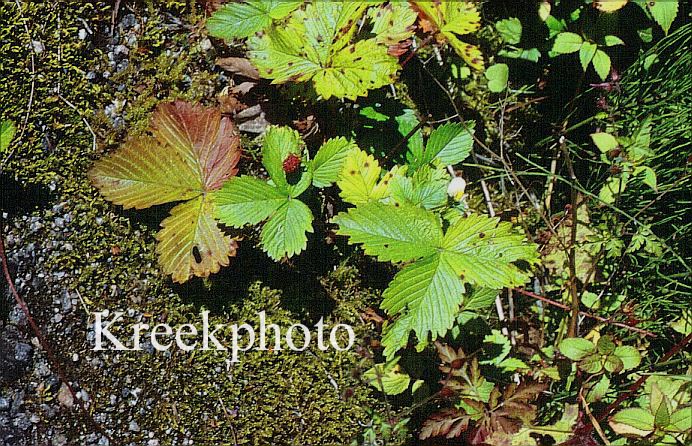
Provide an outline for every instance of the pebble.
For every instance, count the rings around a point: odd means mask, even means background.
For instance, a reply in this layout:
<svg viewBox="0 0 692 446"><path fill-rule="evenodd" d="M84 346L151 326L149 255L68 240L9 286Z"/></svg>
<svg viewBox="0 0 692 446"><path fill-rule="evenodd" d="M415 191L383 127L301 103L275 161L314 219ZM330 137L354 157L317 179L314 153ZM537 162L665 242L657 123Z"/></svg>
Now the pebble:
<svg viewBox="0 0 692 446"><path fill-rule="evenodd" d="M15 346L15 360L19 362L28 363L30 360L33 349L32 349L31 345L24 343L18 342Z"/></svg>
<svg viewBox="0 0 692 446"><path fill-rule="evenodd" d="M9 399L8 399L4 397L0 397L0 412L4 412L9 410L11 406Z"/></svg>
<svg viewBox="0 0 692 446"><path fill-rule="evenodd" d="M58 434L52 438L52 446L63 446L67 445L67 438L62 434Z"/></svg>
<svg viewBox="0 0 692 446"><path fill-rule="evenodd" d="M130 421L128 428L131 431L135 432L139 432L140 430L140 428L137 422L133 420L134 421Z"/></svg>

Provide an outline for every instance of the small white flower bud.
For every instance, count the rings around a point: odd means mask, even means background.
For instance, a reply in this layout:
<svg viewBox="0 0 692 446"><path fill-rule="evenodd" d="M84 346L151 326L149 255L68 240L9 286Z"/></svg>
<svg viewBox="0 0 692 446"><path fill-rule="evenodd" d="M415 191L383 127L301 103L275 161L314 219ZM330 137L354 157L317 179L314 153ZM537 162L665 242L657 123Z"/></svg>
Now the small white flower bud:
<svg viewBox="0 0 692 446"><path fill-rule="evenodd" d="M460 176L459 176L452 179L449 184L447 191L448 195L456 201L461 201L465 191L466 185L466 181Z"/></svg>

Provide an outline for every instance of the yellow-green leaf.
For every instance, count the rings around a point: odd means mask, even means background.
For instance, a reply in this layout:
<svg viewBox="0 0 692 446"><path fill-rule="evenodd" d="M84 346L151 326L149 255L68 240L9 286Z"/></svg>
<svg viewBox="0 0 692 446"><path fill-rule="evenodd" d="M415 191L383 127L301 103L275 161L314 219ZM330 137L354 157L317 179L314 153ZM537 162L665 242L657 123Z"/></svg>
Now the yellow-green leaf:
<svg viewBox="0 0 692 446"><path fill-rule="evenodd" d="M194 199L178 205L171 210L171 215L161 223L162 229L155 235L158 242L156 250L159 255L159 260L165 273L171 275L174 282L182 283L188 280L191 276L208 277L210 273L215 273L219 271L220 267L228 265L230 256L234 256L237 247L236 242L220 231L213 217L213 203L203 195Z"/></svg>

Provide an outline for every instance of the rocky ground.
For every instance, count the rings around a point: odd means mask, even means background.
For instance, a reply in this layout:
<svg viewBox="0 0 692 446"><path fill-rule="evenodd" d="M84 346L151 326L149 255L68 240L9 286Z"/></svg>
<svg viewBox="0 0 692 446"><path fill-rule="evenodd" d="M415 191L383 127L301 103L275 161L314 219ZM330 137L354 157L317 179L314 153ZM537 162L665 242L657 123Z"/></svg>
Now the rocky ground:
<svg viewBox="0 0 692 446"><path fill-rule="evenodd" d="M145 343L143 352L94 352L93 311L122 310L134 321L165 321L172 325L196 319L203 308L212 309L214 322L251 321L258 311L266 310L273 321L287 323L313 319L324 309L309 311L294 302L316 294L327 304L329 321L355 324L361 339L371 330L361 320L359 311L372 302L373 294L358 283L358 272L348 266L325 272L320 283L309 283L288 265L270 266L248 254L246 265L236 265L207 282L198 281L176 288L158 271L152 237L166 209L133 214L103 202L84 176L93 159L114 148L128 134L142 132L151 111L159 101L175 98L213 102L216 94L234 80L214 66L216 51L199 24L205 11L193 2L126 2L114 17L111 2L71 2L59 5L29 2L4 2L0 7L0 44L2 48L0 99L3 118L10 118L23 129L5 162L0 181L2 188L2 228L8 264L17 292L26 302L57 362L53 363L6 285L0 297L0 444L10 446L248 444L347 444L369 420L367 408L379 405L357 374L371 362L362 346L344 354L314 353L249 354L241 363L229 368L226 355L176 352L159 353ZM256 134L256 122L248 127L247 139Z"/></svg>

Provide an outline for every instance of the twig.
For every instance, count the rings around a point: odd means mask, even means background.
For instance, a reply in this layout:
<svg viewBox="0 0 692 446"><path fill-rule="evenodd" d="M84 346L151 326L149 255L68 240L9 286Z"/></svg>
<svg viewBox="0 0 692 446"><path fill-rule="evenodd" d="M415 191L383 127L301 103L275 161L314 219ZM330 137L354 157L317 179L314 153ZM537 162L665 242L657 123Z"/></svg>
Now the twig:
<svg viewBox="0 0 692 446"><path fill-rule="evenodd" d="M428 123L428 119L424 119L419 122L412 130L408 132L404 138L398 142L396 146L389 150L385 156L385 159L389 159L405 144L419 131L423 128L422 127Z"/></svg>
<svg viewBox="0 0 692 446"><path fill-rule="evenodd" d="M583 311L579 311L579 315L591 318L600 321L600 322L616 326L639 333L645 336L655 338L658 336L649 331L633 326L624 323L613 321L610 319L606 318ZM513 288L513 290L525 296L539 300L553 306L567 310L571 310L570 306L529 291L519 288Z"/></svg>
<svg viewBox="0 0 692 446"><path fill-rule="evenodd" d="M88 412L82 400L78 398L66 375L59 362L56 358L53 351L32 316L26 303L16 290L13 279L9 271L4 241L4 222L0 220L0 263L2 263L3 274L10 291L18 305L23 312L32 330L36 336L40 345L43 349L49 362L56 372L61 382L66 386L72 398L78 405L82 414L102 435L108 439L111 444L115 444L104 428L95 421Z"/></svg>
<svg viewBox="0 0 692 446"><path fill-rule="evenodd" d="M571 316L568 330L567 337L573 337L577 336L578 332L580 297L577 290L576 263L576 241L578 224L577 217L577 209L578 205L577 200L578 195L576 190L573 186L571 189L571 207L570 211L572 224L571 229L568 257L569 265L569 283L571 298ZM571 182L576 185L577 179L575 174L569 153L565 143L565 137L560 137L560 147L564 156Z"/></svg>
<svg viewBox="0 0 692 446"><path fill-rule="evenodd" d="M584 397L582 392L583 386L579 391L579 397L583 406L585 412L589 418L591 424L605 445L609 445L611 444L605 435L600 425L594 416L591 411L588 403Z"/></svg>
<svg viewBox="0 0 692 446"><path fill-rule="evenodd" d="M96 152L97 144L97 137L95 133L87 120L81 113L74 104L73 104L68 100L62 96L63 95L58 94L58 98L63 101L66 105L75 111L80 117L91 134L92 136L92 150Z"/></svg>

